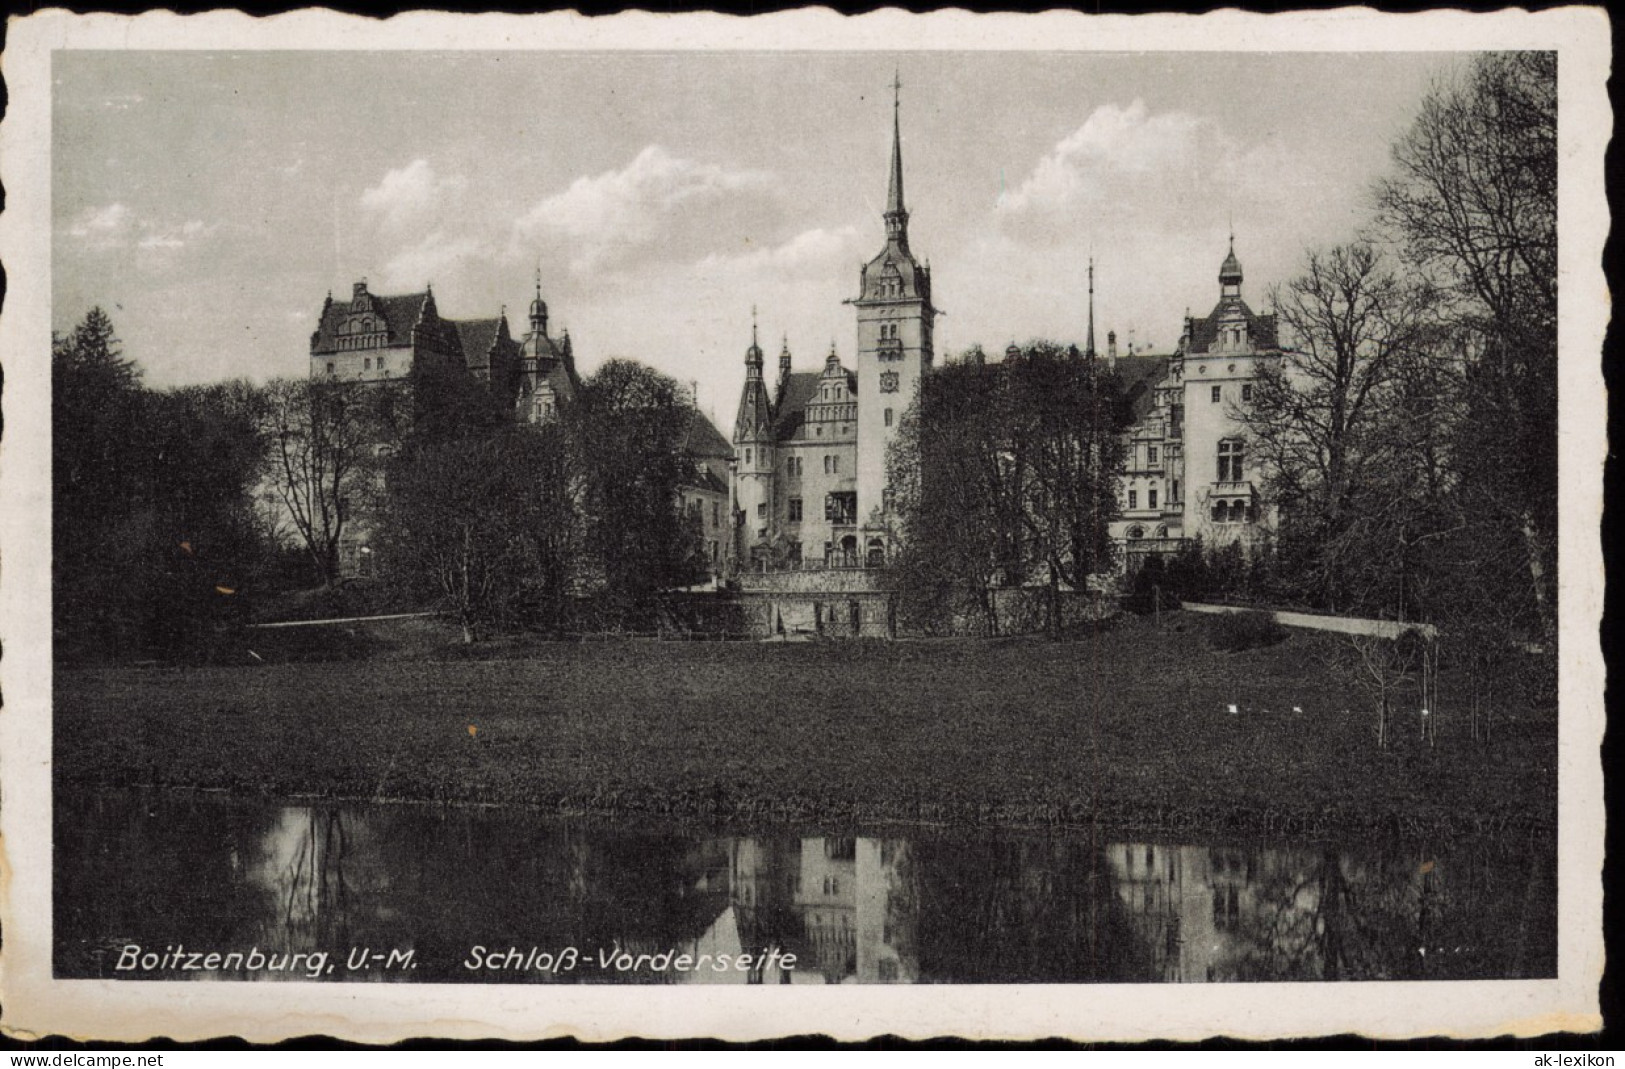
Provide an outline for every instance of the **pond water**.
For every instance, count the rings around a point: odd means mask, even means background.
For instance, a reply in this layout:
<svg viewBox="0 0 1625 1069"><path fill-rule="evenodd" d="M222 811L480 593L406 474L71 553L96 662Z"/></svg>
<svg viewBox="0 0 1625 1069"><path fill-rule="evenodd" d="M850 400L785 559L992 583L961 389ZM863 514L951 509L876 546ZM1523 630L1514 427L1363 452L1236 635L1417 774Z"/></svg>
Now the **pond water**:
<svg viewBox="0 0 1625 1069"><path fill-rule="evenodd" d="M55 969L64 978L660 983L1163 982L1551 977L1556 973L1555 843L1544 837L1467 842L1138 842L1085 832L901 829L895 834L840 836L782 830L744 835L566 819L524 810L382 804L298 804L185 793L99 791L59 795L55 823Z"/></svg>

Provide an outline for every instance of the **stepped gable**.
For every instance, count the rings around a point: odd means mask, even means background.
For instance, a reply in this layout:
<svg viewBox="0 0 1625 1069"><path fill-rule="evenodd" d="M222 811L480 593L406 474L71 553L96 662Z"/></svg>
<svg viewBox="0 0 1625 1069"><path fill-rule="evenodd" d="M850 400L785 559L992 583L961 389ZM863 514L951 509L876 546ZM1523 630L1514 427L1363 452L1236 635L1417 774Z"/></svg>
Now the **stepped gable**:
<svg viewBox="0 0 1625 1069"><path fill-rule="evenodd" d="M396 295L379 295L363 291L358 298L368 302L367 310L380 317L386 326L386 347L409 346L412 342L412 329L418 323L430 294L426 291ZM339 326L355 311L364 310L356 308L354 301L333 301L330 297L323 309L318 328L312 339L312 353L338 352Z"/></svg>
<svg viewBox="0 0 1625 1069"><path fill-rule="evenodd" d="M777 412L774 427L774 436L776 441L787 441L796 438L805 422L805 407L817 396L822 378L822 371L814 372L791 372L786 379L782 402Z"/></svg>

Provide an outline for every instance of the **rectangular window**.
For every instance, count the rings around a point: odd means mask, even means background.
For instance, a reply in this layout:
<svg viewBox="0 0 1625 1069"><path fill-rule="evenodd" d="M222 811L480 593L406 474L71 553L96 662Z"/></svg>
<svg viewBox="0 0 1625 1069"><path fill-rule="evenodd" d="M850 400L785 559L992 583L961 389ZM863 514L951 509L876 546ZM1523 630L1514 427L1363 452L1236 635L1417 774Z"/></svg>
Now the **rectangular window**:
<svg viewBox="0 0 1625 1069"><path fill-rule="evenodd" d="M1177 503L1180 499L1180 482L1177 478L1171 481L1170 495L1169 499L1170 503Z"/></svg>
<svg viewBox="0 0 1625 1069"><path fill-rule="evenodd" d="M1159 461L1159 451L1157 445L1150 445L1148 448L1148 463L1154 467Z"/></svg>
<svg viewBox="0 0 1625 1069"><path fill-rule="evenodd" d="M385 367L385 357L381 355L377 359L377 368L381 370Z"/></svg>
<svg viewBox="0 0 1625 1069"><path fill-rule="evenodd" d="M752 451L749 447L745 452L745 462L747 466L751 465L753 460Z"/></svg>
<svg viewBox="0 0 1625 1069"><path fill-rule="evenodd" d="M371 370L372 366L371 358L364 358L364 370Z"/></svg>
<svg viewBox="0 0 1625 1069"><path fill-rule="evenodd" d="M333 375L335 372L335 363L330 361L326 366L326 371L328 375Z"/></svg>
<svg viewBox="0 0 1625 1069"><path fill-rule="evenodd" d="M893 410L887 407L884 411L884 425L890 428L893 424Z"/></svg>
<svg viewBox="0 0 1625 1069"><path fill-rule="evenodd" d="M793 497L788 499L788 522L794 523L798 523L802 521L802 499L798 497Z"/></svg>
<svg viewBox="0 0 1625 1069"><path fill-rule="evenodd" d="M757 504L757 515L758 519L765 519L766 515L767 507L765 502L761 502Z"/></svg>
<svg viewBox="0 0 1625 1069"><path fill-rule="evenodd" d="M1148 508L1155 509L1158 507L1158 490L1154 488L1148 489Z"/></svg>
<svg viewBox="0 0 1625 1069"><path fill-rule="evenodd" d="M833 492L826 495L825 519L833 524L850 525L856 521L856 494L852 492Z"/></svg>
<svg viewBox="0 0 1625 1069"><path fill-rule="evenodd" d="M830 474L832 471L832 457L826 454L823 459L824 463L824 470L826 474Z"/></svg>
<svg viewBox="0 0 1625 1069"><path fill-rule="evenodd" d="M1222 440L1218 445L1218 482L1239 482L1243 480L1243 468L1244 456L1243 443L1239 440Z"/></svg>
<svg viewBox="0 0 1625 1069"><path fill-rule="evenodd" d="M1127 493L1128 503L1127 507L1132 510L1138 508L1138 495L1137 490L1131 489Z"/></svg>
<svg viewBox="0 0 1625 1069"><path fill-rule="evenodd" d="M713 502L712 519L713 526L720 526L720 502Z"/></svg>
<svg viewBox="0 0 1625 1069"><path fill-rule="evenodd" d="M1222 387L1218 385L1211 386L1211 401L1218 404L1222 399Z"/></svg>
<svg viewBox="0 0 1625 1069"><path fill-rule="evenodd" d="M1242 386L1242 400L1245 402L1250 402L1253 397L1253 386L1249 384Z"/></svg>

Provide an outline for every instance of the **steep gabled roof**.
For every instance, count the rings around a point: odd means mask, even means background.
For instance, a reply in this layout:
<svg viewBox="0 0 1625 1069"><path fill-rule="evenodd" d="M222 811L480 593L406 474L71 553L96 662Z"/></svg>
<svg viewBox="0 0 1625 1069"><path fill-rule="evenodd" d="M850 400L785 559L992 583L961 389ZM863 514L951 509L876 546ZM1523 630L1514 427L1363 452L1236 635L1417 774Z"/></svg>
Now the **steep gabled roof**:
<svg viewBox="0 0 1625 1069"><path fill-rule="evenodd" d="M808 403L817 395L822 378L822 371L810 372L791 372L786 382L783 399L776 414L774 436L776 441L785 441L794 437L805 422L805 410Z"/></svg>
<svg viewBox="0 0 1625 1069"><path fill-rule="evenodd" d="M1232 305L1238 307L1247 323L1250 338L1255 349L1266 350L1278 348L1277 317L1273 314L1255 314L1243 299L1236 297L1221 300L1207 317L1193 319L1192 335L1187 352L1194 355L1208 353L1217 340L1220 322Z"/></svg>
<svg viewBox="0 0 1625 1069"><path fill-rule="evenodd" d="M689 457L709 457L728 458L733 455L733 447L707 416L696 408L689 408L689 417L680 448Z"/></svg>
<svg viewBox="0 0 1625 1069"><path fill-rule="evenodd" d="M483 368L489 365L491 352L495 347L501 332L502 319L489 319L452 321L456 329L467 366L471 369Z"/></svg>

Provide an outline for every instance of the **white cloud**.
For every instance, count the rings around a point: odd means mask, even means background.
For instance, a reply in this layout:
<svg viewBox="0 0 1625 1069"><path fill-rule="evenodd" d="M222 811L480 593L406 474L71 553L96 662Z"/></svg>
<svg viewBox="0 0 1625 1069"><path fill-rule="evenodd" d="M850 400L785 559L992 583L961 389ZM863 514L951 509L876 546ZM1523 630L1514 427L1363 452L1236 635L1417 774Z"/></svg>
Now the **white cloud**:
<svg viewBox="0 0 1625 1069"><path fill-rule="evenodd" d="M769 273L779 277L813 274L823 278L839 264L853 259L858 250L858 229L851 225L835 229L817 228L806 231L777 246L756 248L742 253L712 253L703 258L694 268L700 276L729 275L744 279Z"/></svg>
<svg viewBox="0 0 1625 1069"><path fill-rule="evenodd" d="M482 253L482 244L471 238L450 239L441 231L434 231L416 244L401 251L387 261L375 287L380 292L403 290L415 291L427 284L447 283L441 287L446 293L456 288L453 279L468 266L468 261Z"/></svg>
<svg viewBox="0 0 1625 1069"><path fill-rule="evenodd" d="M440 177L426 159L418 159L403 167L388 171L377 185L368 188L361 194L360 203L363 209L374 215L386 229L400 231L421 224L439 209L445 207L467 183L460 175Z"/></svg>
<svg viewBox="0 0 1625 1069"><path fill-rule="evenodd" d="M1063 138L1015 189L1001 197L995 212L1002 228L1016 239L1034 244L1070 243L1093 236L1102 247L1138 236L1171 237L1222 219L1233 211L1238 217L1266 205L1281 162L1272 144L1244 145L1211 121L1179 110L1152 114L1142 100L1125 107L1110 103L1097 107L1077 130Z"/></svg>
<svg viewBox="0 0 1625 1069"><path fill-rule="evenodd" d="M159 229L151 224L143 224L143 235L136 244L138 248L144 250L177 250L213 234L218 226L207 225L199 220L191 220L177 227Z"/></svg>
<svg viewBox="0 0 1625 1069"><path fill-rule="evenodd" d="M85 246L94 249L105 249L123 245L128 239L133 223L132 215L127 207L121 203L114 203L101 207L87 208L79 214L69 228L69 235L80 239Z"/></svg>
<svg viewBox="0 0 1625 1069"><path fill-rule="evenodd" d="M513 243L517 251L540 244L562 246L574 272L582 273L617 264L659 246L681 258L682 250L715 243L722 220L719 209L738 209L742 202L758 201L771 192L770 177L764 172L732 169L673 156L656 144L644 148L625 168L576 179L568 188L536 204L514 223ZM736 225L744 222L736 210Z"/></svg>

